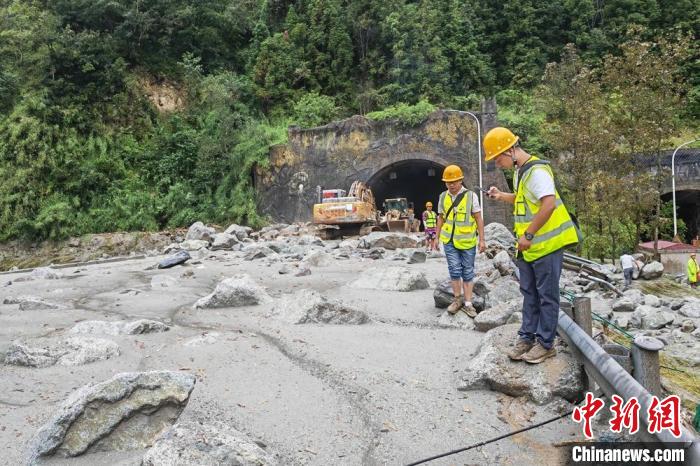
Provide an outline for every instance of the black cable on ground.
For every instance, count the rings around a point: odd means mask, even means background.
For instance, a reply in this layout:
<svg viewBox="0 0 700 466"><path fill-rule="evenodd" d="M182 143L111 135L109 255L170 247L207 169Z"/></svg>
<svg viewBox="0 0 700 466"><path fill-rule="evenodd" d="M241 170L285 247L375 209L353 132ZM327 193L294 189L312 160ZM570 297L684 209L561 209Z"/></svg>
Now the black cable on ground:
<svg viewBox="0 0 700 466"><path fill-rule="evenodd" d="M437 455L411 463L405 466L414 466L428 462L437 459L455 454L492 443L505 438L530 430L540 427L555 421L571 415L574 411L571 410L561 415L539 423L515 431L466 447L454 450L441 454Z"/></svg>

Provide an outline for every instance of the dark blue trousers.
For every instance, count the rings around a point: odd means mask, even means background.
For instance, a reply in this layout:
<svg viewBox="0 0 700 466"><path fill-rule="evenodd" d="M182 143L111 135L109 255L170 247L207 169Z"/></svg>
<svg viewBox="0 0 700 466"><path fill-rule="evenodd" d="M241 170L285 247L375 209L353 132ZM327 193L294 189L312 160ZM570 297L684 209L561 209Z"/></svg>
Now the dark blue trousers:
<svg viewBox="0 0 700 466"><path fill-rule="evenodd" d="M520 258L516 261L520 275L520 289L523 296L522 324L518 334L521 339L531 342L538 341L546 350L553 346L557 328L560 299L559 290L559 282L562 268L563 256L564 251L561 249L532 262L527 262Z"/></svg>

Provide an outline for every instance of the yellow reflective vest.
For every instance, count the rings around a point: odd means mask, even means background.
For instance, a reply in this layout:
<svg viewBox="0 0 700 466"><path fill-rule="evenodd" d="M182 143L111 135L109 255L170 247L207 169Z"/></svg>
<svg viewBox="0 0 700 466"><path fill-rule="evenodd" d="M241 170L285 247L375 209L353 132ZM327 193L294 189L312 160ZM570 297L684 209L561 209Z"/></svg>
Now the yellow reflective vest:
<svg viewBox="0 0 700 466"><path fill-rule="evenodd" d="M446 244L452 241L455 248L460 249L470 249L476 246L477 242L477 226L472 214L472 192L467 190L459 203L450 212L446 219L444 215L450 208L453 202L452 198L447 191L441 193L439 203L442 207L443 217L443 222L440 234L440 239L442 243Z"/></svg>
<svg viewBox="0 0 700 466"><path fill-rule="evenodd" d="M692 258L690 258L687 265L687 269L688 281L691 283L696 283L697 281L697 275L699 270L697 262Z"/></svg>
<svg viewBox="0 0 700 466"><path fill-rule="evenodd" d="M519 252L527 263L536 260L569 245L575 244L579 242L578 232L557 190L555 188L555 209L548 220L534 235L531 246L528 250ZM514 223L516 239L523 235L540 209L541 204L539 200L533 204L525 195L525 188L534 170L545 170L554 179L553 173L548 162L532 156L523 167L514 174L514 185L516 189L516 195L514 205Z"/></svg>
<svg viewBox="0 0 700 466"><path fill-rule="evenodd" d="M436 212L431 210L432 211L426 211L426 217L424 222L426 228L435 228L437 224L437 214Z"/></svg>

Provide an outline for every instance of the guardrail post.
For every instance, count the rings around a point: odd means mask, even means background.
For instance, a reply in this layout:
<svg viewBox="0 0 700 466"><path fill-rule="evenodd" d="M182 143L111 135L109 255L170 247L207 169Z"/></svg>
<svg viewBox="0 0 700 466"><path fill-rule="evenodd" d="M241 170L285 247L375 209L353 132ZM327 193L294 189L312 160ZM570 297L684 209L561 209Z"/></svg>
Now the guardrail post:
<svg viewBox="0 0 700 466"><path fill-rule="evenodd" d="M578 297L574 299L573 312L573 320L590 336L592 336L592 324L591 301L589 297Z"/></svg>
<svg viewBox="0 0 700 466"><path fill-rule="evenodd" d="M633 372L633 377L650 393L658 397L662 396L660 378L659 351L665 346L660 340L648 336L638 335L634 339L631 349L632 354Z"/></svg>

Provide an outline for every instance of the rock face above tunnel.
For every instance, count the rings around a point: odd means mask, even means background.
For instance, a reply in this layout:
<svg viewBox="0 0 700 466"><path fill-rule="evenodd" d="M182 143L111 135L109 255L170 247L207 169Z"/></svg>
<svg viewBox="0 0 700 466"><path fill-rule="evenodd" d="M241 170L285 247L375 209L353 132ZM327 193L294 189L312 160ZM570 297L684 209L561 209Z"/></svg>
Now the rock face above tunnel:
<svg viewBox="0 0 700 466"><path fill-rule="evenodd" d="M359 180L369 184L374 190L386 192L386 197L407 197L412 193L414 198L408 198L416 205L416 215L421 213L426 200L437 201L436 189L443 190L440 181L441 169L450 164L460 165L465 173L464 185L473 188L479 185L479 154L475 120L464 112L441 110L432 113L421 123L412 127L397 121L373 121L361 116L357 116L316 128L305 129L290 127L288 131L288 144L273 147L270 154L270 163L266 168L258 167L255 176L258 204L261 210L275 220L287 222L311 220L312 207L317 199L317 187L348 189L352 181ZM512 225L512 217L506 205L485 198L485 223L498 222L508 226ZM482 165L483 185L508 190L505 178L500 170L488 170ZM402 186L400 176L396 176L395 182L388 188L385 182L394 173L413 169L418 165L422 168L430 166L434 170L425 169L408 177ZM493 126L493 115L489 113L477 113L481 120L483 133ZM415 184L431 187L430 192L417 192Z"/></svg>

